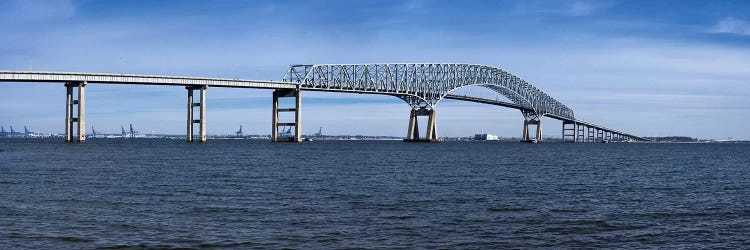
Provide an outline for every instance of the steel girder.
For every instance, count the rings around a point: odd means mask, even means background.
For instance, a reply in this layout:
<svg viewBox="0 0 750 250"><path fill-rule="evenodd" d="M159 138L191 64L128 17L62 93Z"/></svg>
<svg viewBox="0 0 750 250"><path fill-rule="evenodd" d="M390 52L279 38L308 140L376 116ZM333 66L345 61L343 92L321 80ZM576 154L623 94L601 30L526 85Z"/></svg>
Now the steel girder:
<svg viewBox="0 0 750 250"><path fill-rule="evenodd" d="M504 70L490 66L470 64L419 63L401 64L329 64L307 65L292 65L283 78L285 82L299 83L301 87L334 91L345 91L386 94L398 96L411 105L431 108L450 92L463 87L472 86L481 86L496 92L506 97L514 103L532 111L533 116L540 117L547 114L551 114L574 120L573 110L566 106L524 80Z"/></svg>

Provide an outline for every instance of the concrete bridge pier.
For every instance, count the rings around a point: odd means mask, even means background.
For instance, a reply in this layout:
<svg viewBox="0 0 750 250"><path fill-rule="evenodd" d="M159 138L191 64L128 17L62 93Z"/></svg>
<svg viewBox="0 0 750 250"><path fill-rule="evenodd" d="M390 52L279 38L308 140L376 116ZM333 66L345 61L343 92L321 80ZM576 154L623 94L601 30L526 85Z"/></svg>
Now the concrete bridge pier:
<svg viewBox="0 0 750 250"><path fill-rule="evenodd" d="M576 134L577 134L576 138L576 142L586 142L585 137L585 125L579 124L577 124L575 130L576 128Z"/></svg>
<svg viewBox="0 0 750 250"><path fill-rule="evenodd" d="M409 124L408 128L407 137L406 141L414 141L415 139L419 139L419 131L418 126L419 126L417 117L417 110L413 108L412 107L410 114Z"/></svg>
<svg viewBox="0 0 750 250"><path fill-rule="evenodd" d="M578 142L578 125L576 122L568 121L563 121L562 126L562 142L564 143L569 142L574 143ZM568 126L571 125L573 126Z"/></svg>
<svg viewBox="0 0 750 250"><path fill-rule="evenodd" d="M542 132L541 117L543 117L534 111L521 110L524 117L524 124L522 138L521 142L530 143L542 142ZM536 125L536 134L534 139L531 139L529 135L530 133L529 129L529 125Z"/></svg>
<svg viewBox="0 0 750 250"><path fill-rule="evenodd" d="M541 121L540 119L537 123L536 138L538 142L541 142L543 140L542 137L542 128Z"/></svg>
<svg viewBox="0 0 750 250"><path fill-rule="evenodd" d="M65 83L66 91L66 114L65 137L65 142L71 142L76 141L80 143L84 143L86 138L85 125L85 86L88 82L84 81L85 82L71 82ZM77 100L74 94L74 88L77 88ZM74 130L77 130L77 134L74 136Z"/></svg>
<svg viewBox="0 0 750 250"><path fill-rule="evenodd" d="M593 143L597 142L598 138L598 129L596 128L592 128L592 135L591 142Z"/></svg>
<svg viewBox="0 0 750 250"><path fill-rule="evenodd" d="M271 142L302 142L301 129L301 91L299 87L296 89L278 89L273 92L272 122ZM279 98L291 98L295 98L295 108L279 108ZM279 112L294 112L294 122L279 122ZM288 135L283 137L279 136L279 127L285 127L288 126L293 126L295 129L294 136Z"/></svg>
<svg viewBox="0 0 750 250"><path fill-rule="evenodd" d="M194 141L194 124L197 123L199 124L199 143L206 143L206 108L205 104L206 98L205 91L206 93L207 86L203 85L201 86L188 86L186 87L188 98L187 125L186 137L186 141L190 143ZM194 96L194 90L199 90L199 101L195 103ZM195 112L195 106L200 109L196 120Z"/></svg>
<svg viewBox="0 0 750 250"><path fill-rule="evenodd" d="M541 142L542 140L542 131L541 120L525 120L524 123L523 133L521 142L530 143L537 142ZM529 129L529 125L535 125L536 127L536 131L535 138L531 139L529 135L530 133Z"/></svg>
<svg viewBox="0 0 750 250"><path fill-rule="evenodd" d="M411 109L409 123L407 134L407 138L403 140L406 142L439 142L439 139L437 135L436 120L436 113L434 109L424 108L417 109L414 107ZM418 116L428 116L427 129L425 138L420 138L420 135L418 125Z"/></svg>

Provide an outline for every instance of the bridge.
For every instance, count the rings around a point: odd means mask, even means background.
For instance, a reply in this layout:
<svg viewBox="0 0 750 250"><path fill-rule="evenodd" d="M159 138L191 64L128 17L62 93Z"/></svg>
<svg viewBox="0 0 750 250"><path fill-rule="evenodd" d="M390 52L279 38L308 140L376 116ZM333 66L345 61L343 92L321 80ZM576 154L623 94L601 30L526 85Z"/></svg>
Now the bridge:
<svg viewBox="0 0 750 250"><path fill-rule="evenodd" d="M411 107L406 142L438 142L436 108L441 99L449 99L481 103L520 110L523 120L522 142L542 142L542 132L541 117L548 117L562 121L562 142L647 141L641 137L578 119L574 115L573 110L522 79L502 69L485 65L441 63L401 63L397 64L339 64L293 65L288 69L281 81L248 80L216 78L120 74L56 72L0 71L0 82L62 82L66 88L65 138L67 142L84 142L86 138L85 127L85 86L89 84L133 84L179 86L187 89L186 141L194 142L194 124L198 124L198 142L206 142L206 91L208 87L273 89L271 140L275 142L301 142L301 92L306 91L324 91L387 95L399 98ZM453 91L468 86L476 86L488 89L507 98L510 102L475 97L449 94ZM279 108L279 98L295 98L294 107ZM427 127L424 137L419 132L418 119L421 115L427 117ZM279 113L294 112L294 120L285 122L279 121ZM289 136L280 136L279 127L295 127L294 134ZM536 128L534 138L530 136L530 125Z"/></svg>

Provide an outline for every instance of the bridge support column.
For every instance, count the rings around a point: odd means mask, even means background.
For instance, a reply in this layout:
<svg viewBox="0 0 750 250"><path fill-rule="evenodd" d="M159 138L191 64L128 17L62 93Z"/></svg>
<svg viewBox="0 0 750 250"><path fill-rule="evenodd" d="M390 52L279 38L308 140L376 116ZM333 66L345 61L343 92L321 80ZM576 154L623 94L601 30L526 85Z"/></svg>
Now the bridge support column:
<svg viewBox="0 0 750 250"><path fill-rule="evenodd" d="M436 113L434 109L422 108L417 109L412 107L410 114L409 125L407 133L407 138L403 141L408 142L439 142L439 139L437 135L436 120ZM425 138L420 138L420 135L418 125L418 116L428 116L427 129Z"/></svg>
<svg viewBox="0 0 750 250"><path fill-rule="evenodd" d="M302 142L301 129L301 91L299 87L296 89L278 89L273 92L272 126L271 139L272 142ZM295 108L279 108L279 98L286 98L291 97L295 98ZM294 112L294 122L284 122L286 123L279 122L279 112ZM294 136L291 135L291 130L279 132L279 127L291 127L295 127Z"/></svg>
<svg viewBox="0 0 750 250"><path fill-rule="evenodd" d="M562 141L563 143L570 142L574 143L578 141L578 124L575 122L567 121L563 121L562 126ZM572 124L572 127L567 126Z"/></svg>
<svg viewBox="0 0 750 250"><path fill-rule="evenodd" d="M202 86L200 89L200 121L199 125L200 133L199 131L200 140L201 144L206 142L206 104L205 106L206 98L206 86Z"/></svg>
<svg viewBox="0 0 750 250"><path fill-rule="evenodd" d="M586 142L585 139L585 126L581 124L576 124L575 128L576 130L576 142Z"/></svg>
<svg viewBox="0 0 750 250"><path fill-rule="evenodd" d="M187 128L186 135L186 142L194 142L194 124L199 124L199 137L198 139L200 143L206 143L206 108L205 104L206 100L206 92L207 86L187 86L186 88L188 96ZM194 90L199 90L199 101L195 103L194 96ZM195 113L195 107L199 108L197 119Z"/></svg>
<svg viewBox="0 0 750 250"><path fill-rule="evenodd" d="M530 143L536 143L542 141L542 134L541 115L534 111L528 110L521 110L524 117L524 125L522 138L521 142ZM534 139L531 139L529 135L530 131L529 130L529 125L536 125L536 134Z"/></svg>
<svg viewBox="0 0 750 250"><path fill-rule="evenodd" d="M539 120L525 120L524 123L523 134L521 142L530 143L541 142L542 140L542 132L541 121ZM529 135L530 131L529 130L529 125L535 125L536 127L536 131L535 138L531 139Z"/></svg>
<svg viewBox="0 0 750 250"><path fill-rule="evenodd" d="M540 119L537 123L536 134L536 139L538 142L542 142L542 126L541 121Z"/></svg>
<svg viewBox="0 0 750 250"><path fill-rule="evenodd" d="M65 84L66 90L66 114L65 137L65 142L71 142L76 141L80 143L85 142L86 137L85 126L85 86L88 82L70 82ZM77 88L77 100L75 97L74 92L74 88ZM74 135L74 130L77 131L77 135Z"/></svg>
<svg viewBox="0 0 750 250"><path fill-rule="evenodd" d="M65 141L68 142L72 142L73 130L73 94L73 88L71 84L70 83L66 83L65 85L67 94L66 95L66 111L65 134Z"/></svg>
<svg viewBox="0 0 750 250"><path fill-rule="evenodd" d="M186 142L190 143L193 142L193 124L194 126L193 111L194 106L193 101L193 87L189 86L187 88L186 86L187 94L187 98L188 103L187 110L187 119L186 138ZM123 129L123 133L125 133L124 131Z"/></svg>
<svg viewBox="0 0 750 250"><path fill-rule="evenodd" d="M529 142L529 138L528 127L529 123L524 121L522 138L521 142Z"/></svg>
<svg viewBox="0 0 750 250"><path fill-rule="evenodd" d="M419 139L418 125L417 114L417 110L414 108L412 108L410 114L409 124L407 134L407 141L414 141L415 139Z"/></svg>
<svg viewBox="0 0 750 250"><path fill-rule="evenodd" d="M594 128L594 142L601 142L601 137L599 133L602 131L597 128Z"/></svg>
<svg viewBox="0 0 750 250"><path fill-rule="evenodd" d="M436 123L436 113L434 109L430 109L429 112L426 138L432 142L434 142L438 141Z"/></svg>

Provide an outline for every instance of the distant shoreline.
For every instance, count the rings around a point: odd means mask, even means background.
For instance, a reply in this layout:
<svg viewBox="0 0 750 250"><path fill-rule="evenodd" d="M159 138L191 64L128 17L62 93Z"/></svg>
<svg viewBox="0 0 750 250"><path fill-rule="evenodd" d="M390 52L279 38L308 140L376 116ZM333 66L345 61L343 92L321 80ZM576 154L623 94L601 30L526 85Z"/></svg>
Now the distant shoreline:
<svg viewBox="0 0 750 250"><path fill-rule="evenodd" d="M303 138L308 138L314 141L400 141L404 139L403 137L383 136L325 136L321 137L309 136L303 136ZM650 137L651 141L638 143L670 143L689 144L717 144L740 143L750 143L750 140L716 140L712 139L704 140L695 139L689 140L669 140L660 138L656 139ZM158 135L150 136L128 137L87 137L87 140L119 140L142 139L159 139L184 140L186 136L176 135ZM441 141L446 142L497 142L501 143L510 142L519 142L520 138L501 138L498 140L475 140L470 137L440 137ZM244 137L228 136L208 136L207 140L249 140L268 141L271 139L267 136L248 136ZM25 140L62 139L62 136L38 136L36 137L0 137L0 141L5 140ZM561 143L561 138L545 138L543 142L554 143ZM592 143L590 142L577 142L580 143ZM619 142L610 142L613 143L621 143Z"/></svg>

